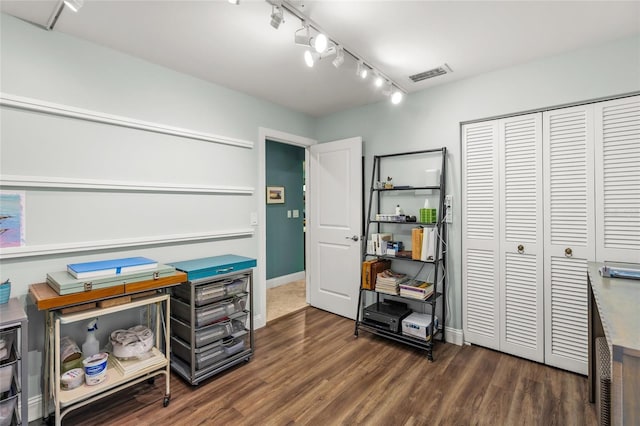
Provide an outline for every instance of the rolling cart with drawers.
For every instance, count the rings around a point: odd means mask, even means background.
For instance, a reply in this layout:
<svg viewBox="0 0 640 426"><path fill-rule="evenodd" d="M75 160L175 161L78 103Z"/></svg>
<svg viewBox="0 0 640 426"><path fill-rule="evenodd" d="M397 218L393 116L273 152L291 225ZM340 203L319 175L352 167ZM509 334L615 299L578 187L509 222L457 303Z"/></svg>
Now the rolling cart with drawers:
<svg viewBox="0 0 640 426"><path fill-rule="evenodd" d="M198 385L201 381L243 362L248 362L253 354L254 343L253 328L253 267L257 266L255 259L234 255L220 256L170 263L177 269L186 273L189 281L172 289L171 306L171 366L175 372L193 385Z"/></svg>

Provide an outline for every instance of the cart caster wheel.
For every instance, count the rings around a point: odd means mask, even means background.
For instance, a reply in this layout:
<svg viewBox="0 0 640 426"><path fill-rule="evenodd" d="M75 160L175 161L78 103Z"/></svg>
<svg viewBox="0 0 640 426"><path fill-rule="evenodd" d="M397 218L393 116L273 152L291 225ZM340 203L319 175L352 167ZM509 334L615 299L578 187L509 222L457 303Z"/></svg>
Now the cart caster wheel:
<svg viewBox="0 0 640 426"><path fill-rule="evenodd" d="M152 385L155 383L155 377L147 379L147 384Z"/></svg>
<svg viewBox="0 0 640 426"><path fill-rule="evenodd" d="M170 398L169 396L165 396L163 400L163 407L167 407L168 406L170 402Z"/></svg>

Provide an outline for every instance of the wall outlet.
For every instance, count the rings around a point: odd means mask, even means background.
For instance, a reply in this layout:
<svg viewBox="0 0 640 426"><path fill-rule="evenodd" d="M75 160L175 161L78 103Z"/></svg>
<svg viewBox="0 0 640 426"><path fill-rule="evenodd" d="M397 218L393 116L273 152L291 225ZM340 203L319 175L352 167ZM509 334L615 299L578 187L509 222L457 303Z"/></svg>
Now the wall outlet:
<svg viewBox="0 0 640 426"><path fill-rule="evenodd" d="M445 223L452 223L453 219L453 209L452 204L453 196L451 195L446 195L445 198L444 202L445 210Z"/></svg>
<svg viewBox="0 0 640 426"><path fill-rule="evenodd" d="M251 212L250 215L250 225L258 225L258 216L256 212Z"/></svg>

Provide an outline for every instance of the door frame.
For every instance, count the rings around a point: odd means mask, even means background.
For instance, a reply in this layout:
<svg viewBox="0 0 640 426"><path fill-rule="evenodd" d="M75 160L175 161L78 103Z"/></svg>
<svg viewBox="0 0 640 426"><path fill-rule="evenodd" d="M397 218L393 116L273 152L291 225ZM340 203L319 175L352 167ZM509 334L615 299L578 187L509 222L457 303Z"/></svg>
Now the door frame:
<svg viewBox="0 0 640 426"><path fill-rule="evenodd" d="M269 128L259 127L258 146L258 187L256 191L257 195L258 211L258 241L257 278L254 283L255 299L258 303L257 309L258 315L254 316L254 328L260 328L266 325L266 312L267 306L266 297L266 205L264 197L266 185L266 140L297 146L305 148L305 173L307 186L309 186L310 175L309 170L309 147L318 143L317 140ZM306 302L309 303L309 276L305 273ZM305 238L305 264L308 264L308 247L309 241ZM305 199L305 211L308 219L310 212L308 208L309 198L308 195Z"/></svg>

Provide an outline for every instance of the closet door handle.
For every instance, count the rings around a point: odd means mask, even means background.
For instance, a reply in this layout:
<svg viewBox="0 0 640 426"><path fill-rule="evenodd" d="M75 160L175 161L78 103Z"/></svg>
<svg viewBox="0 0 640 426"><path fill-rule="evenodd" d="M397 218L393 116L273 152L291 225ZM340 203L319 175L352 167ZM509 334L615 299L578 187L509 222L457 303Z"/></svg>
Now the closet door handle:
<svg viewBox="0 0 640 426"><path fill-rule="evenodd" d="M572 250L571 248L567 248L563 251L565 252L565 256L568 257L572 257Z"/></svg>
<svg viewBox="0 0 640 426"><path fill-rule="evenodd" d="M523 254L524 252L524 246L521 244L517 246L517 249L518 253Z"/></svg>
<svg viewBox="0 0 640 426"><path fill-rule="evenodd" d="M358 241L359 240L359 236L355 235L351 236L353 237L345 237L345 239L350 239L354 241Z"/></svg>

